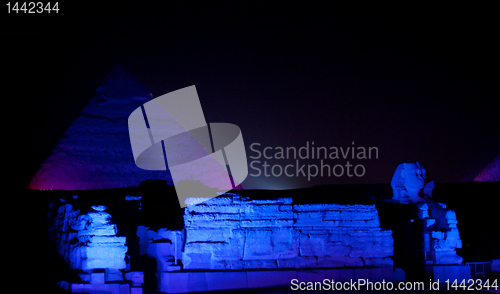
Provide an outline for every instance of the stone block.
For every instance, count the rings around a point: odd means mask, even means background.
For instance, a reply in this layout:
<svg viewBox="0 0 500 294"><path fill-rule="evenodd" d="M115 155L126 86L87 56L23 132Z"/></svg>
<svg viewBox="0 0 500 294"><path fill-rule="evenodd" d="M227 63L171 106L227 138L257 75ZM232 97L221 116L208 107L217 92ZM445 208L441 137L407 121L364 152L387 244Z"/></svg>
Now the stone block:
<svg viewBox="0 0 500 294"><path fill-rule="evenodd" d="M154 242L149 244L148 249L148 254L157 258L167 256L169 255L174 256L175 254L175 248L173 244L169 242Z"/></svg>
<svg viewBox="0 0 500 294"><path fill-rule="evenodd" d="M111 224L113 225L108 225L101 227L93 227L85 230L79 231L79 236L87 235L104 236L111 236L116 235L117 231L116 224Z"/></svg>
<svg viewBox="0 0 500 294"><path fill-rule="evenodd" d="M262 263L262 267L260 268L269 269L274 269L278 268L277 264L277 260L273 259L270 259L266 260L262 260L261 263Z"/></svg>
<svg viewBox="0 0 500 294"><path fill-rule="evenodd" d="M329 243L329 242L325 244L325 250L324 252L320 252L317 256L330 256L334 257L337 256L345 256L349 255L352 251L352 247L344 245L340 243Z"/></svg>
<svg viewBox="0 0 500 294"><path fill-rule="evenodd" d="M328 233L328 242L331 243L339 243L343 245L347 245L350 244L350 236L348 231L343 229L339 229L341 230L329 230Z"/></svg>
<svg viewBox="0 0 500 294"><path fill-rule="evenodd" d="M262 260L248 260L244 261L244 268L247 269L267 269L278 268L278 265L276 260L272 259L266 259Z"/></svg>
<svg viewBox="0 0 500 294"><path fill-rule="evenodd" d="M308 211L304 212L298 212L294 213L294 215L295 221L294 226L322 226L323 218L323 212L319 211Z"/></svg>
<svg viewBox="0 0 500 294"><path fill-rule="evenodd" d="M209 291L220 290L243 289L248 287L247 280L247 276L246 272L222 272L218 273L216 272L207 273L208 287Z"/></svg>
<svg viewBox="0 0 500 294"><path fill-rule="evenodd" d="M378 245L393 246L393 242L392 231L390 230L375 230L373 231L372 232L372 239L375 244Z"/></svg>
<svg viewBox="0 0 500 294"><path fill-rule="evenodd" d="M240 227L240 221L238 220L216 220L210 221L190 220L186 220L184 221L185 227L186 229L202 227L211 228L227 227L232 228L236 228Z"/></svg>
<svg viewBox="0 0 500 294"><path fill-rule="evenodd" d="M208 197L189 197L185 199L185 204L187 205L186 210L190 209L194 206L203 205L213 205L215 206L220 205L224 205L233 204L233 198L231 197L221 196L220 196L212 198Z"/></svg>
<svg viewBox="0 0 500 294"><path fill-rule="evenodd" d="M345 282L346 281L350 281L352 278L354 281L355 277L355 270L353 269L342 269L340 270L339 271L339 281Z"/></svg>
<svg viewBox="0 0 500 294"><path fill-rule="evenodd" d="M340 270L336 269L328 269L330 270L325 270L325 278L328 279L336 281L340 281Z"/></svg>
<svg viewBox="0 0 500 294"><path fill-rule="evenodd" d="M210 269L217 270L221 270L230 269L230 262L225 260L212 260L210 265Z"/></svg>
<svg viewBox="0 0 500 294"><path fill-rule="evenodd" d="M457 281L468 280L471 278L470 266L454 265L441 265L443 266L436 265L433 266L426 266L426 272L433 276L434 281L439 282L443 282L448 279L452 281L457 279Z"/></svg>
<svg viewBox="0 0 500 294"><path fill-rule="evenodd" d="M125 245L126 243L126 237L114 236L89 236L88 238L89 246L116 246Z"/></svg>
<svg viewBox="0 0 500 294"><path fill-rule="evenodd" d="M383 268L382 270L382 274L385 279L387 280L392 279L392 278L394 274L394 269L390 268Z"/></svg>
<svg viewBox="0 0 500 294"><path fill-rule="evenodd" d="M317 258L318 262L318 268L339 267L362 266L363 266L363 261L358 257L342 256L338 255L340 256L327 256L319 257Z"/></svg>
<svg viewBox="0 0 500 294"><path fill-rule="evenodd" d="M130 294L143 294L143 288L141 287L134 287L130 288Z"/></svg>
<svg viewBox="0 0 500 294"><path fill-rule="evenodd" d="M326 277L326 271L324 270L309 270L303 271L299 270L298 273L298 280L301 282L322 282Z"/></svg>
<svg viewBox="0 0 500 294"><path fill-rule="evenodd" d="M340 219L344 221L356 221L369 220L378 219L378 215L377 211L372 209L368 210L348 210L344 209L340 211Z"/></svg>
<svg viewBox="0 0 500 294"><path fill-rule="evenodd" d="M251 204L241 205L241 218L244 219L293 219L293 213L291 205L265 205Z"/></svg>
<svg viewBox="0 0 500 294"><path fill-rule="evenodd" d="M182 269L180 265L169 265L166 267L166 271L180 271Z"/></svg>
<svg viewBox="0 0 500 294"><path fill-rule="evenodd" d="M74 293L78 293L85 292L85 284L71 284L71 292Z"/></svg>
<svg viewBox="0 0 500 294"><path fill-rule="evenodd" d="M356 245L355 244L359 243L363 244L364 243L369 243L367 244L373 243L373 231L369 230L355 230L349 232L350 238L350 244Z"/></svg>
<svg viewBox="0 0 500 294"><path fill-rule="evenodd" d="M134 284L139 285L144 283L144 273L140 271L133 271L125 273L125 279L132 282Z"/></svg>
<svg viewBox="0 0 500 294"><path fill-rule="evenodd" d="M116 269L106 269L105 274L106 282L123 282L123 275L121 271Z"/></svg>
<svg viewBox="0 0 500 294"><path fill-rule="evenodd" d="M232 270L238 270L243 269L245 265L245 261L241 260L230 260L226 262L229 264L229 268Z"/></svg>
<svg viewBox="0 0 500 294"><path fill-rule="evenodd" d="M373 227L373 228L381 226L378 218L375 219L359 220L343 220L340 222L340 226L347 227L359 227L363 228L368 227Z"/></svg>
<svg viewBox="0 0 500 294"><path fill-rule="evenodd" d="M167 293L178 293L195 292L208 291L207 273L203 272L181 272L177 273L167 272L161 273L160 291Z"/></svg>
<svg viewBox="0 0 500 294"><path fill-rule="evenodd" d="M262 269L263 267L263 262L260 260L244 260L243 263L243 268L246 269Z"/></svg>
<svg viewBox="0 0 500 294"><path fill-rule="evenodd" d="M276 261L278 268L284 268L282 269L293 268L297 268L299 267L299 263L297 258L293 259L277 259Z"/></svg>
<svg viewBox="0 0 500 294"><path fill-rule="evenodd" d="M371 282L371 269L360 268L355 270L355 276L356 280L361 279L370 280Z"/></svg>
<svg viewBox="0 0 500 294"><path fill-rule="evenodd" d="M85 270L90 270L98 268L108 268L121 269L125 269L126 265L125 260L120 258L115 258L117 259L83 259L82 262L82 269Z"/></svg>
<svg viewBox="0 0 500 294"><path fill-rule="evenodd" d="M299 242L298 238L299 232L295 230L291 228L282 228L272 231L271 240L273 247L273 258L280 259L288 259L297 257L299 254Z"/></svg>
<svg viewBox="0 0 500 294"><path fill-rule="evenodd" d="M318 268L328 268L345 267L346 265L346 261L341 259L336 259L330 258L332 259L326 259L323 257L319 257L318 260Z"/></svg>
<svg viewBox="0 0 500 294"><path fill-rule="evenodd" d="M363 265L367 266L382 267L393 267L393 262L392 258L388 257L383 258L365 257L364 256L363 261L366 263Z"/></svg>
<svg viewBox="0 0 500 294"><path fill-rule="evenodd" d="M130 285L128 284L121 284L119 285L120 293L121 294L130 294Z"/></svg>
<svg viewBox="0 0 500 294"><path fill-rule="evenodd" d="M112 294L120 294L120 284L116 283L111 283L113 284L105 284L109 287L107 287L108 291Z"/></svg>
<svg viewBox="0 0 500 294"><path fill-rule="evenodd" d="M494 271L500 271L500 259L493 259L491 262L491 270Z"/></svg>
<svg viewBox="0 0 500 294"><path fill-rule="evenodd" d="M292 204L292 198L285 198L267 199L263 200L257 199L252 200L243 198L241 198L241 202L240 203L248 205L249 204L262 204L260 205L267 204L275 204L275 205L279 204L283 204L288 205ZM236 199L235 202L236 203L237 203Z"/></svg>
<svg viewBox="0 0 500 294"><path fill-rule="evenodd" d="M243 258L243 252L245 244L244 239L238 239L234 238L230 243L213 243L212 250L212 259L217 260L239 260Z"/></svg>
<svg viewBox="0 0 500 294"><path fill-rule="evenodd" d="M110 260L110 263L112 263L114 259L123 259L128 249L126 246L94 246L90 247L82 247L82 257L89 259L103 259ZM113 268L115 267L109 266L108 266L102 268Z"/></svg>
<svg viewBox="0 0 500 294"><path fill-rule="evenodd" d="M217 213L211 213L189 214L184 214L184 219L185 221L198 222L208 222L220 220L239 220L240 218L240 214L225 213L219 212L215 212Z"/></svg>
<svg viewBox="0 0 500 294"><path fill-rule="evenodd" d="M262 229L258 230L250 230L247 232L245 244L244 253L243 259L247 260L252 259L259 259L257 260L265 259L269 259L274 257L272 245L271 240L272 234L272 230L268 229Z"/></svg>
<svg viewBox="0 0 500 294"><path fill-rule="evenodd" d="M331 210L335 211L339 211L346 208L348 206L337 204L295 204L297 205L293 205L293 210L296 211L327 211Z"/></svg>
<svg viewBox="0 0 500 294"><path fill-rule="evenodd" d="M325 255L326 249L328 241L328 233L311 233L307 234L301 233L299 237L300 239L300 248L299 248L301 256L321 256Z"/></svg>
<svg viewBox="0 0 500 294"><path fill-rule="evenodd" d="M240 213L241 205L239 204L217 205L210 205L207 203L197 205L188 207L185 208L188 214L189 213L223 213L238 214Z"/></svg>
<svg viewBox="0 0 500 294"><path fill-rule="evenodd" d="M189 272L188 274L187 272L188 278L188 286L189 292L203 291L207 291L209 290L208 286L207 273L203 272Z"/></svg>
<svg viewBox="0 0 500 294"><path fill-rule="evenodd" d="M105 282L105 274L104 272L102 273L91 273L90 282L92 284L104 284Z"/></svg>
<svg viewBox="0 0 500 294"><path fill-rule="evenodd" d="M243 227L259 227L263 228L270 227L292 227L294 222L293 219L271 219L269 220L242 220L240 224L242 228Z"/></svg>
<svg viewBox="0 0 500 294"><path fill-rule="evenodd" d="M186 231L186 243L197 242L228 242L233 231L228 228L199 228L195 229L191 229Z"/></svg>
<svg viewBox="0 0 500 294"><path fill-rule="evenodd" d="M370 270L371 282L382 282L384 278L383 275L383 270L380 268L371 268Z"/></svg>
<svg viewBox="0 0 500 294"><path fill-rule="evenodd" d="M323 228L332 229L336 228L340 228L342 225L342 221L338 220L323 220L319 226L321 226Z"/></svg>
<svg viewBox="0 0 500 294"><path fill-rule="evenodd" d="M300 256L298 257L297 258L297 267L300 268L317 268L318 266L318 261L316 257L312 256Z"/></svg>
<svg viewBox="0 0 500 294"><path fill-rule="evenodd" d="M183 256L182 259L183 265L185 269L207 269L211 268L211 253L188 253L184 252L182 256Z"/></svg>
<svg viewBox="0 0 500 294"><path fill-rule="evenodd" d="M116 294L121 294L120 291L120 284L85 284L84 287L84 293L97 293Z"/></svg>
<svg viewBox="0 0 500 294"><path fill-rule="evenodd" d="M189 286L188 273L184 272L179 273L171 272L165 272L161 274L160 289L161 292L170 293L183 293L190 292L188 286Z"/></svg>
<svg viewBox="0 0 500 294"><path fill-rule="evenodd" d="M83 282L90 282L90 274L86 273L82 273L84 274L78 274L80 278L82 281Z"/></svg>
<svg viewBox="0 0 500 294"><path fill-rule="evenodd" d="M354 257L385 257L392 256L393 254L393 247L391 246L376 246L372 245L370 246L366 244L360 244L353 246L352 245L352 250L349 256Z"/></svg>
<svg viewBox="0 0 500 294"><path fill-rule="evenodd" d="M341 219L341 211L339 210L326 210L328 211L324 211L323 221L340 221Z"/></svg>
<svg viewBox="0 0 500 294"><path fill-rule="evenodd" d="M297 279L298 276L296 271L248 271L247 274L247 278L248 288L259 288L281 286L290 286L291 280L293 279Z"/></svg>
<svg viewBox="0 0 500 294"><path fill-rule="evenodd" d="M463 262L463 258L457 255L455 249L451 249L449 250L433 251L431 252L435 261L436 264L449 265L454 265L454 264L458 265L462 263Z"/></svg>

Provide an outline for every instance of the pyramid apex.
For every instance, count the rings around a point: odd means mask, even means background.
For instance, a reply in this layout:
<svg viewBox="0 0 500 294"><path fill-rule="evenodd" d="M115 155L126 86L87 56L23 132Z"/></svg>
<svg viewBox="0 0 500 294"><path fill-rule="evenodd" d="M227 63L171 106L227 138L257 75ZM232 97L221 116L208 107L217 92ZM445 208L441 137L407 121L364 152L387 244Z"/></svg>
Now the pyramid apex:
<svg viewBox="0 0 500 294"><path fill-rule="evenodd" d="M116 63L109 72L103 81L96 90L97 93L102 94L109 96L114 96L115 99L120 98L143 97L150 95L150 91L143 86L122 64Z"/></svg>

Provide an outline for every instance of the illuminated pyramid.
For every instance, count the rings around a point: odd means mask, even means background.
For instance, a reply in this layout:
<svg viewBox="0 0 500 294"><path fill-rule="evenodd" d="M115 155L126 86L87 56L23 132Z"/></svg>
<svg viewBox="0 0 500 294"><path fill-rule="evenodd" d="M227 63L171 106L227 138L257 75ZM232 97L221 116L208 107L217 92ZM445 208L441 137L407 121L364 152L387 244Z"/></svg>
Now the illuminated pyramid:
<svg viewBox="0 0 500 294"><path fill-rule="evenodd" d="M500 155L495 159L484 169L479 173L474 180L476 182L483 182L500 181Z"/></svg>
<svg viewBox="0 0 500 294"><path fill-rule="evenodd" d="M94 96L71 124L57 143L51 153L41 165L31 180L29 188L36 189L82 190L116 188L136 186L147 179L158 180L166 180L170 185L172 181L168 171L152 171L140 169L135 164L131 148L128 130L128 118L131 112L152 98L150 92L143 86L122 66L116 65L97 89Z"/></svg>

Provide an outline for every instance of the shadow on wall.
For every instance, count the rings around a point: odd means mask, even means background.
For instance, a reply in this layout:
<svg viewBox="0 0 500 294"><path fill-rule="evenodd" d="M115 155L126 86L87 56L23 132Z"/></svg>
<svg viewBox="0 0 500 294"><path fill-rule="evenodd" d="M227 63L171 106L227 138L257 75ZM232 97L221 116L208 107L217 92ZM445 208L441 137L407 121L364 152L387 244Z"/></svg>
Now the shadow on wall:
<svg viewBox="0 0 500 294"><path fill-rule="evenodd" d="M417 218L418 208L413 204L404 204L384 202L376 203L376 208L379 213L380 227L385 229L389 229L393 232L392 236L394 240L394 253L393 257L394 263L394 267L403 269L406 273L406 277L407 281L421 281L430 278L423 274L424 270L424 266L421 261L424 260L423 245L423 226L422 221Z"/></svg>
<svg viewBox="0 0 500 294"><path fill-rule="evenodd" d="M132 262L130 267L131 271L140 271L144 273L144 285L143 283L144 290L151 291L155 291L157 288L158 280L156 276L157 270L157 261L154 257L146 255L142 255L135 257L133 262Z"/></svg>

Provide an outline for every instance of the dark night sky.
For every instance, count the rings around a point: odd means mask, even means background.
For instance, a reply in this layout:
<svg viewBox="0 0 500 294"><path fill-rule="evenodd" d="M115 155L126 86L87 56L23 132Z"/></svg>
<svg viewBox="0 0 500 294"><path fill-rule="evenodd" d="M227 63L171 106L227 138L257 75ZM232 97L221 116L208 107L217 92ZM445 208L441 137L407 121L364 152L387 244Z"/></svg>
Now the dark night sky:
<svg viewBox="0 0 500 294"><path fill-rule="evenodd" d="M498 48L495 42L499 20L491 6L426 6L418 2L399 6L361 5L349 8L306 2L300 5L283 2L193 2L150 1L133 4L122 2L116 4L60 3L58 14L27 15L3 13L2 40L3 61L7 64L9 95L3 98L15 103L17 140L22 148L22 181L24 186L59 137L92 96L93 92L116 62L121 64L156 96L188 86L196 85L207 122L226 122L236 124L241 128L248 156L256 155L248 147L255 141L263 146L302 147L309 141L318 146L350 147L353 140L356 146L379 147L379 158L369 160L351 160L351 164L363 164L367 170L363 177L317 177L309 182L304 178L247 177L244 188L283 189L325 184L363 183L389 183L398 163L418 160L428 167L436 182L469 182L500 153L500 133L495 104L498 100ZM278 160L271 164L287 165L295 161ZM345 164L345 160L331 160L328 164Z"/></svg>

